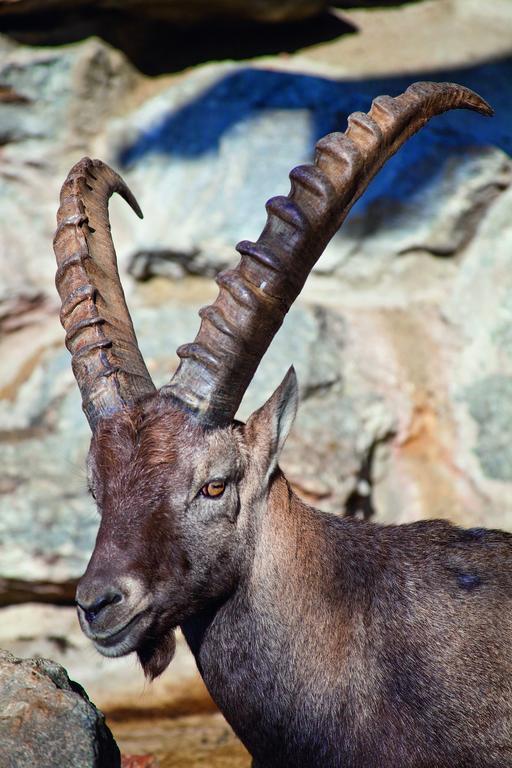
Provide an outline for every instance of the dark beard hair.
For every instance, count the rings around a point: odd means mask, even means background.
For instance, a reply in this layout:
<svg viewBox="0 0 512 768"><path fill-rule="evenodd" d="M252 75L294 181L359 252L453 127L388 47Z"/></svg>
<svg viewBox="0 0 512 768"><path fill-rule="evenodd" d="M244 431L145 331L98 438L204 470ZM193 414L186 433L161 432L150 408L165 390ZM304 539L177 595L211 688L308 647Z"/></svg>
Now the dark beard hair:
<svg viewBox="0 0 512 768"><path fill-rule="evenodd" d="M176 647L175 630L170 630L164 636L157 639L147 641L144 645L137 650L137 654L145 676L150 682L163 673L174 657Z"/></svg>

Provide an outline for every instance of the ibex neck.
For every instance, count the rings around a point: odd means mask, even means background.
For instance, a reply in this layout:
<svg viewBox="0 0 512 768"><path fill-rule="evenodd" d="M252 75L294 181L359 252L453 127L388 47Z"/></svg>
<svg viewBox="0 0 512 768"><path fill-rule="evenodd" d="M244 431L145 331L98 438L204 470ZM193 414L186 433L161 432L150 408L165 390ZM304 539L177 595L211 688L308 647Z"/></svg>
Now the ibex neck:
<svg viewBox="0 0 512 768"><path fill-rule="evenodd" d="M279 725L295 715L288 705L291 690L303 690L305 679L313 692L306 702L302 694L301 702L312 718L321 706L314 691L319 682L322 690L332 692L322 698L326 722L343 675L342 666L345 662L342 649L347 616L344 591L334 580L344 581L339 555L341 532L338 519L332 529L328 516L307 506L294 495L284 477L280 475L274 478L265 508L255 510L250 533L253 550L250 563L236 590L228 599L186 622L182 628L209 691L228 721L253 754L265 743L278 762L268 762L269 766L281 766L285 764L279 757L283 736ZM337 664L324 664L319 668L317 659L335 659Z"/></svg>
<svg viewBox="0 0 512 768"><path fill-rule="evenodd" d="M200 666L198 655L206 632L219 611L223 613L234 610L234 605L247 599L249 594L252 600L260 589L281 592L281 582L285 578L288 592L294 584L302 591L302 578L306 569L305 563L313 557L318 544L319 512L308 507L295 495L283 474L279 472L273 479L264 508L250 510L251 519L245 522L243 563L239 586L235 593L215 602L183 624L182 629L188 643Z"/></svg>
<svg viewBox="0 0 512 768"><path fill-rule="evenodd" d="M298 590L304 590L303 575L311 570L311 563L317 559L319 552L325 545L323 533L323 516L321 512L310 507L295 495L284 475L278 473L271 486L266 507L262 515L256 515L254 537L254 557L251 565L250 582L252 590L262 584L268 589L276 580L279 585L286 581L288 592L296 586Z"/></svg>
<svg viewBox="0 0 512 768"><path fill-rule="evenodd" d="M293 492L284 476L280 472L273 480L264 509L253 510L247 545L250 552L245 563L246 568L234 593L227 598L214 604L184 623L182 629L204 677L203 665L207 657L219 659L214 644L228 642L224 636L229 636L229 644L237 636L242 644L261 629L261 640L265 631L262 625L269 620L276 629L275 639L280 642L277 632L283 630L282 643L289 643L289 633L304 621L307 613L318 615L336 610L335 622L344 620L342 606L334 606L332 591L328 585L333 579L333 564L338 559L330 557L328 550L335 550L339 543L338 536L334 530L331 535L325 530L329 517L305 504ZM329 638L319 637L319 643L330 642Z"/></svg>

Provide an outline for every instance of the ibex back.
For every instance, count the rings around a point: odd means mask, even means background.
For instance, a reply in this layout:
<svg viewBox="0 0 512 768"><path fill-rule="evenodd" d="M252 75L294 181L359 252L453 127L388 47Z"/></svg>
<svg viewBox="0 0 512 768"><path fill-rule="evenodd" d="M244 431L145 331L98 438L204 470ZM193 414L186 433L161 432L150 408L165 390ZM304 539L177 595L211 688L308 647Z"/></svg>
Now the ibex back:
<svg viewBox="0 0 512 768"><path fill-rule="evenodd" d="M174 628L181 626L208 689L260 768L375 768L501 768L512 765L512 540L509 534L481 529L463 530L438 521L384 527L321 513L297 499L277 464L297 408L297 382L292 368L269 400L243 424L233 419L260 359L325 246L377 170L427 119L448 109L466 107L490 115L490 107L474 93L453 83L413 85L398 98L378 97L369 112L352 114L346 134L331 134L318 143L315 164L294 169L290 196L270 200L267 223L257 243L239 243L240 265L219 275L220 292L214 304L201 310L202 323L195 342L178 349L181 364L169 384L156 392L138 348L118 276L107 211L108 197L116 190L140 213L137 204L119 176L101 162L84 159L73 168L62 189L55 246L58 263L57 284L63 303L61 315L85 412L93 433L88 465L90 487L102 517L93 556L77 590L78 613L83 630L103 655L116 656L136 652L148 678L159 676L174 656Z"/></svg>

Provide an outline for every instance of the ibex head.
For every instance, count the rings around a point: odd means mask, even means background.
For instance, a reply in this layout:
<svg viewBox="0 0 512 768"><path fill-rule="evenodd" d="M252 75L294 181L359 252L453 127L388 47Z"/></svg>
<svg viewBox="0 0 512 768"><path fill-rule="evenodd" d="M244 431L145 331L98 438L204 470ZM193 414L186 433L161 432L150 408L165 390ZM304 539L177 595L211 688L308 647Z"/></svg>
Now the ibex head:
<svg viewBox="0 0 512 768"><path fill-rule="evenodd" d="M297 402L297 379L292 368L272 398L245 425L236 424L210 429L167 398L152 396L115 417L100 421L92 439L88 463L89 484L102 518L94 553L77 591L78 611L82 628L104 655L116 656L136 650L148 676L154 677L166 668L174 653L174 627L231 593L242 575L250 546L252 525L268 489L268 477L276 468L278 454L293 420Z"/></svg>
<svg viewBox="0 0 512 768"><path fill-rule="evenodd" d="M262 357L319 256L375 173L402 144L433 116L452 108L468 108L491 115L491 108L472 91L454 84L416 83L398 98L378 97L369 112L350 115L346 133L329 134L317 144L315 162L292 170L290 195L267 202L268 220L257 243L242 242L236 247L242 257L239 265L218 275L219 294L214 304L200 310L201 326L195 341L178 349L181 364L169 384L156 391L140 353L118 275L107 210L108 198L118 191L141 216L138 205L120 177L100 161L84 159L73 168L63 186L54 246L58 264L56 282L62 301L61 317L76 377L93 434L88 464L90 486L102 517L93 556L76 592L81 627L104 655L117 656L136 650L147 674L153 678L167 666L174 651L173 628L228 596L249 569L261 509L271 494L287 492L277 467L278 457L293 420L297 404L297 382L292 368L269 401L244 424L234 421L239 404Z"/></svg>

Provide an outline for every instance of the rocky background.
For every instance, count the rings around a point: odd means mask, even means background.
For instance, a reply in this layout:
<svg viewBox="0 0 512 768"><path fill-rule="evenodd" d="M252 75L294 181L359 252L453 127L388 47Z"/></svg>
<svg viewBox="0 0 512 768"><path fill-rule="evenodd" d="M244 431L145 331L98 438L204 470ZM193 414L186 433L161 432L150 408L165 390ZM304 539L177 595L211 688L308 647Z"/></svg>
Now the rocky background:
<svg viewBox="0 0 512 768"><path fill-rule="evenodd" d="M326 251L266 357L240 410L242 419L265 400L293 361L302 387L302 406L282 464L300 494L326 510L390 523L440 516L465 526L512 527L512 4L507 0L423 0L407 3L345 2L334 8L315 0L261 2L67 2L63 0L0 0L0 646L19 656L43 655L61 662L106 713L123 752L155 754L160 766L247 766L248 759L207 696L183 643L170 669L157 683L147 687L133 659L103 661L79 632L72 607L75 581L84 569L94 542L98 519L85 489L84 460L89 436L59 322L51 244L60 186L72 164L85 154L101 158L120 170L146 213L141 223L121 201L112 201L111 219L123 281L142 350L156 384L163 384L176 366L175 347L196 336L198 307L216 296L212 275L237 259L233 246L238 240L256 238L265 220L264 200L287 190L289 169L311 158L315 141L329 131L344 129L349 112L368 109L373 96L399 93L417 79L451 80L473 87L496 108L494 119L458 112L435 119L384 168Z"/></svg>

